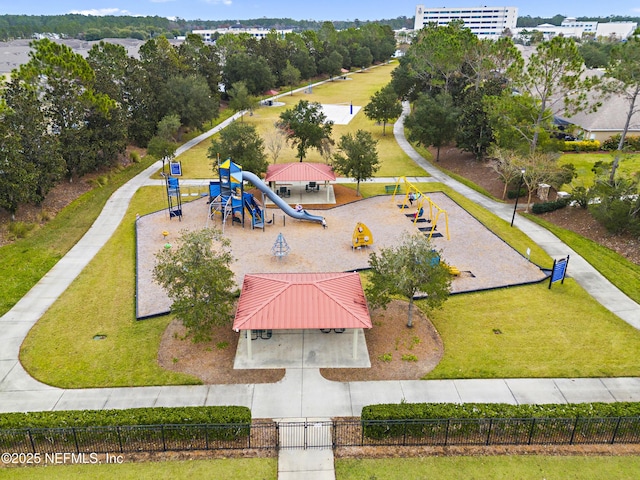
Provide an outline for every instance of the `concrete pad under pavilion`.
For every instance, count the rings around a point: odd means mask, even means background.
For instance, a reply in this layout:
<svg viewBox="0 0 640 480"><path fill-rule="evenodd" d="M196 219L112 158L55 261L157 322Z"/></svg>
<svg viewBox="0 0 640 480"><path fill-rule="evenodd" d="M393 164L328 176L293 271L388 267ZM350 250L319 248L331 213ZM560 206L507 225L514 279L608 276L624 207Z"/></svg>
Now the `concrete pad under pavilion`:
<svg viewBox="0 0 640 480"><path fill-rule="evenodd" d="M284 201L291 205L301 204L303 205L336 204L336 200L334 190L332 184L319 183L319 190L315 191L310 191L305 188L308 182L287 182L277 184L275 192L278 193L280 187L286 188L286 196L279 195ZM272 206L275 204L265 196L265 205Z"/></svg>
<svg viewBox="0 0 640 480"><path fill-rule="evenodd" d="M371 368L370 360L363 329L348 329L343 333L337 333L333 331L326 333L313 329L302 330L273 330L271 338L265 339L259 337L253 340L247 340L247 331L242 331L238 342L234 364L234 369L316 368ZM357 335L356 346L357 350L355 359L353 353L354 335ZM251 341L251 357L248 356L247 341Z"/></svg>

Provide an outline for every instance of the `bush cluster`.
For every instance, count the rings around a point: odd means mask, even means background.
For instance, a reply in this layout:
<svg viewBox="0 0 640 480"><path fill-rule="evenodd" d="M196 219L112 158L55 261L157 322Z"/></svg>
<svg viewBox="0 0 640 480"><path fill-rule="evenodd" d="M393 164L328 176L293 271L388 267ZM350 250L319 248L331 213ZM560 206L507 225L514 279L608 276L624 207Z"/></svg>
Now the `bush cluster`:
<svg viewBox="0 0 640 480"><path fill-rule="evenodd" d="M640 136L636 135L634 136L628 135L625 137L625 141L623 147L626 150L635 152L640 151ZM621 134L617 134L610 137L602 143L601 149L607 151L613 151L617 149L621 138Z"/></svg>
<svg viewBox="0 0 640 480"><path fill-rule="evenodd" d="M532 207L532 211L534 214L538 214L550 212L560 209L565 207L568 203L566 199L560 199L558 200L539 203L535 203Z"/></svg>
<svg viewBox="0 0 640 480"><path fill-rule="evenodd" d="M563 141L560 145L563 152L588 152L597 151L601 149L601 143L596 140L581 140L579 141Z"/></svg>
<svg viewBox="0 0 640 480"><path fill-rule="evenodd" d="M451 419L474 418L565 418L588 417L631 417L640 416L640 402L619 402L617 403L597 403L524 405L468 403L463 404L447 403L411 403L370 405L363 408L361 415L362 421L389 420Z"/></svg>
<svg viewBox="0 0 640 480"><path fill-rule="evenodd" d="M251 424L251 412L247 407L237 406L213 406L211 407L138 408L122 410L50 411L23 413L8 413L0 414L0 429L39 428L92 427L108 426L161 425L212 424Z"/></svg>

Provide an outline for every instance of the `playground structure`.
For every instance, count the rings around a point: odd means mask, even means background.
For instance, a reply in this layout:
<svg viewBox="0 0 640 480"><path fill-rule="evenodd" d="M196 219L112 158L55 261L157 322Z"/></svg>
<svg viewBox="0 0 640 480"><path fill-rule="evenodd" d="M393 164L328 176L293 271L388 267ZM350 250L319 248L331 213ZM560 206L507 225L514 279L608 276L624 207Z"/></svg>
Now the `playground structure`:
<svg viewBox="0 0 640 480"><path fill-rule="evenodd" d="M281 259L289 254L290 250L291 250L287 242L282 233L279 233L277 238L271 250L272 254L278 259Z"/></svg>
<svg viewBox="0 0 640 480"><path fill-rule="evenodd" d="M240 222L244 227L245 221L245 213L249 214L251 218L251 227L264 229L265 223L264 214L264 210L252 194L244 192L243 185L243 172L241 167L229 159L218 166L219 176L219 181L211 181L209 187L210 206L209 217L210 218L217 213L221 215L223 219L223 231L228 217L232 217L232 222Z"/></svg>
<svg viewBox="0 0 640 480"><path fill-rule="evenodd" d="M445 223L445 229L446 239L450 241L449 224L447 211L441 208L414 185L403 176L398 178L394 188L392 198L394 202L397 194L401 192L400 186L403 181L405 189L403 202L398 206L403 209L416 202L416 213L407 216L413 217L413 221L414 225L418 223L425 212L429 214L425 220L431 223L427 236L430 240L436 230L439 219L443 216Z"/></svg>
<svg viewBox="0 0 640 480"><path fill-rule="evenodd" d="M296 219L325 224L324 217L309 214L306 210L297 211L283 200L264 183L261 179L251 172L243 171L241 167L229 159L219 165L219 181L210 181L209 190L209 219L219 213L223 219L223 231L228 217L232 216L232 221L240 222L244 226L246 212L250 215L252 229L259 228L265 229L265 224L270 223L264 217L265 195L286 214ZM243 185L245 179L255 186L263 194L262 203L258 202L252 194L245 192Z"/></svg>
<svg viewBox="0 0 640 480"><path fill-rule="evenodd" d="M167 196L168 210L170 219L176 217L181 221L182 217L182 202L179 182L178 178L163 175L165 180L165 184Z"/></svg>
<svg viewBox="0 0 640 480"><path fill-rule="evenodd" d="M358 222L354 230L352 237L352 249L373 245L373 237L369 228L362 222Z"/></svg>

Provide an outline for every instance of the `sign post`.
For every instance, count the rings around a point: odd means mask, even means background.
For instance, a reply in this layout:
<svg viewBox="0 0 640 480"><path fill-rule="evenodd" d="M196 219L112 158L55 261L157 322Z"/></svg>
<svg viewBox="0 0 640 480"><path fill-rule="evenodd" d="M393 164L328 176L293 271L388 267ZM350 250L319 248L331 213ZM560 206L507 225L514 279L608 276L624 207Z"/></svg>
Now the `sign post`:
<svg viewBox="0 0 640 480"><path fill-rule="evenodd" d="M554 260L554 262L550 278L549 287L547 288L551 289L551 284L561 280L561 283L564 283L564 277L565 279L569 258L568 254L567 257L559 260Z"/></svg>

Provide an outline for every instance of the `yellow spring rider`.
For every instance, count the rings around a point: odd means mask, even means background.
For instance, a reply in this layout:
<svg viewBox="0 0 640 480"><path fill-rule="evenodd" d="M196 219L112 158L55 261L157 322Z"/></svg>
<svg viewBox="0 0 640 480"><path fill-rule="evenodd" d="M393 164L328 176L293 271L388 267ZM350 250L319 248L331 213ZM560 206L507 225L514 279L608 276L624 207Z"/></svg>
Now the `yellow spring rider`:
<svg viewBox="0 0 640 480"><path fill-rule="evenodd" d="M354 230L352 237L352 249L358 248L366 246L373 245L373 237L369 228L362 222L358 222Z"/></svg>

